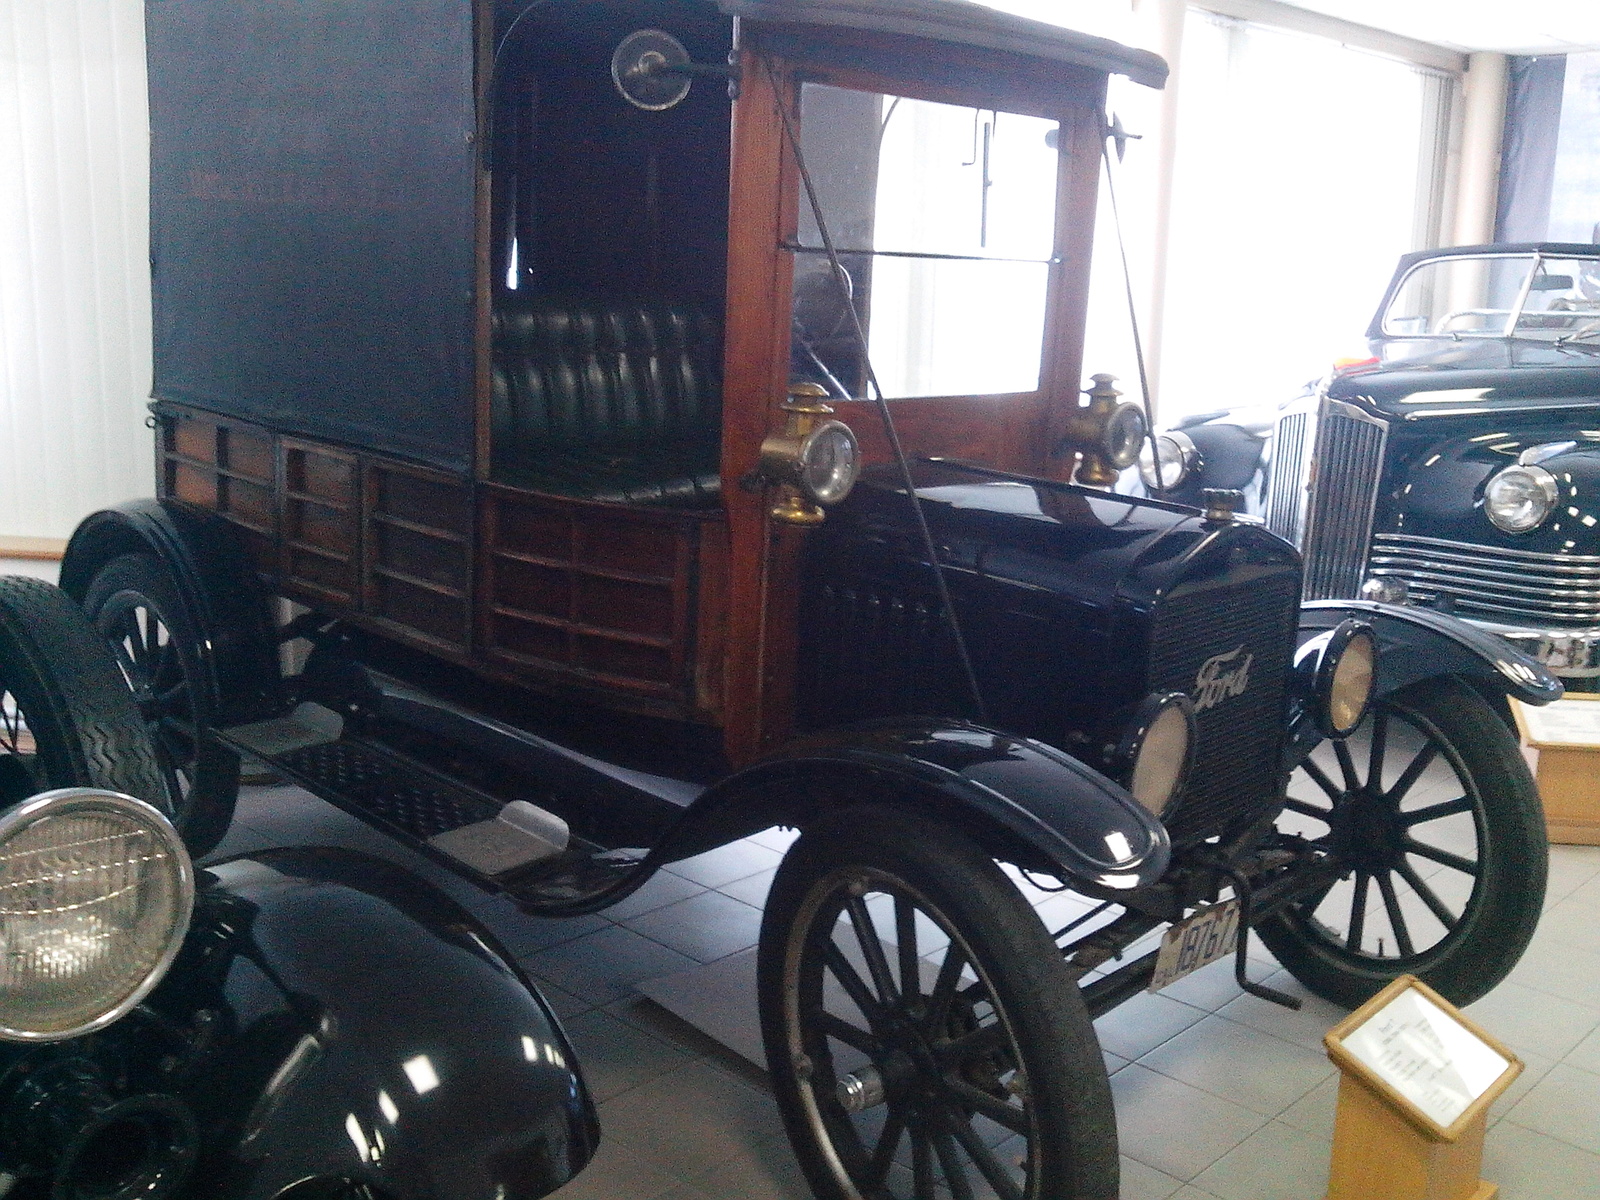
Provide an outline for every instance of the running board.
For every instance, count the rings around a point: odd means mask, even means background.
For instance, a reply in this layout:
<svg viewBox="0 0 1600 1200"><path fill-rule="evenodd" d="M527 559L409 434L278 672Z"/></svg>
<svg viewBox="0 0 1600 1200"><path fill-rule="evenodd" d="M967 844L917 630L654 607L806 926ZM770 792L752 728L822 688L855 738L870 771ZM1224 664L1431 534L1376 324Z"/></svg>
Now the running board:
<svg viewBox="0 0 1600 1200"><path fill-rule="evenodd" d="M637 855L608 852L572 836L561 817L524 800L504 802L382 744L345 735L340 715L317 704L302 704L289 716L225 729L218 736L226 744L264 760L284 777L489 890L499 892L528 907L571 901L611 883L637 865Z"/></svg>

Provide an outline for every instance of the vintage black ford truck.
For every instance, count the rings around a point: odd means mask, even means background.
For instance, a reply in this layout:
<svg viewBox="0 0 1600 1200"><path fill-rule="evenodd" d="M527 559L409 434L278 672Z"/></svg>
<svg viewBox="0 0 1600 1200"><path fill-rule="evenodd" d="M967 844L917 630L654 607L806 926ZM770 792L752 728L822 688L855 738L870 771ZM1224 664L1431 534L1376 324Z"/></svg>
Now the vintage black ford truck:
<svg viewBox="0 0 1600 1200"><path fill-rule="evenodd" d="M1536 796L1518 750L1477 689L1544 703L1561 687L1539 666L1446 615L1355 602L1301 604L1301 555L1218 492L1196 508L1109 493L1146 434L1142 414L1103 379L1080 397L1089 254L1112 73L1160 87L1166 67L1152 54L953 0L314 0L298 3L150 2L156 496L90 516L69 544L62 581L119 649L178 791L177 826L199 847L225 829L246 754L539 915L595 911L634 890L660 865L780 823L800 828L765 905L759 991L769 1069L796 1151L818 1196L1110 1198L1118 1193L1113 1107L1090 1016L1226 951L1249 988L1241 931L1252 927L1310 989L1349 1004L1409 970L1461 1003L1485 992L1515 964L1539 913L1546 855ZM1000 864L1094 901L1082 921L1047 930Z"/></svg>

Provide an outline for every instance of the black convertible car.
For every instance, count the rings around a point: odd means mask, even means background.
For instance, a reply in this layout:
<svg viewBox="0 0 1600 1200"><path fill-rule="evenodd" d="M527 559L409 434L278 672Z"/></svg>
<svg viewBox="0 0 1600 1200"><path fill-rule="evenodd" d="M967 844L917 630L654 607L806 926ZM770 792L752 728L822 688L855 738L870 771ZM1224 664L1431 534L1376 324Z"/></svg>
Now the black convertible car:
<svg viewBox="0 0 1600 1200"><path fill-rule="evenodd" d="M1166 499L1195 501L1204 487L1241 489L1270 529L1299 545L1306 556L1306 598L1358 597L1452 612L1511 641L1572 685L1592 690L1600 672L1600 245L1539 243L1457 247L1404 256L1368 329L1372 358L1340 367L1322 386L1276 410L1201 414L1158 436L1162 478L1158 482L1148 450L1140 470L1145 487Z"/></svg>

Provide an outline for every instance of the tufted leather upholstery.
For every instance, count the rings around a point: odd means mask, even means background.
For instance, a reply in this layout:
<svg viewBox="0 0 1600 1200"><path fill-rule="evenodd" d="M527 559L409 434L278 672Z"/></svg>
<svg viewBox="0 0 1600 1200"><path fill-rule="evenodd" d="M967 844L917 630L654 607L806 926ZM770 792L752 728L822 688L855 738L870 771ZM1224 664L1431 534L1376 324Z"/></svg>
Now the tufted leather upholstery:
<svg viewBox="0 0 1600 1200"><path fill-rule="evenodd" d="M569 303L547 298L509 297L497 302L494 316L493 441L496 477L541 491L625 503L703 503L716 496L720 424L719 338L714 324L703 311L682 305Z"/></svg>

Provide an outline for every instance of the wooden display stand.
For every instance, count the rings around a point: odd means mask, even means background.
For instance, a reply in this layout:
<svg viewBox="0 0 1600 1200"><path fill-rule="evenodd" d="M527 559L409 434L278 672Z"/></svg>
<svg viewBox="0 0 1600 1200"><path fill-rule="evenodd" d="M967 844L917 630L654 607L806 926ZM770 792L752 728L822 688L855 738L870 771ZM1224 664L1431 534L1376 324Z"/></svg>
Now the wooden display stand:
<svg viewBox="0 0 1600 1200"><path fill-rule="evenodd" d="M1538 752L1535 775L1545 812L1549 840L1555 843L1600 844L1600 694L1576 693L1541 708L1530 708L1513 699L1511 703L1524 744Z"/></svg>
<svg viewBox="0 0 1600 1200"><path fill-rule="evenodd" d="M1414 976L1402 976L1328 1033L1323 1041L1341 1076L1327 1200L1493 1200L1499 1188L1479 1178L1488 1107L1522 1071L1522 1062Z"/></svg>

